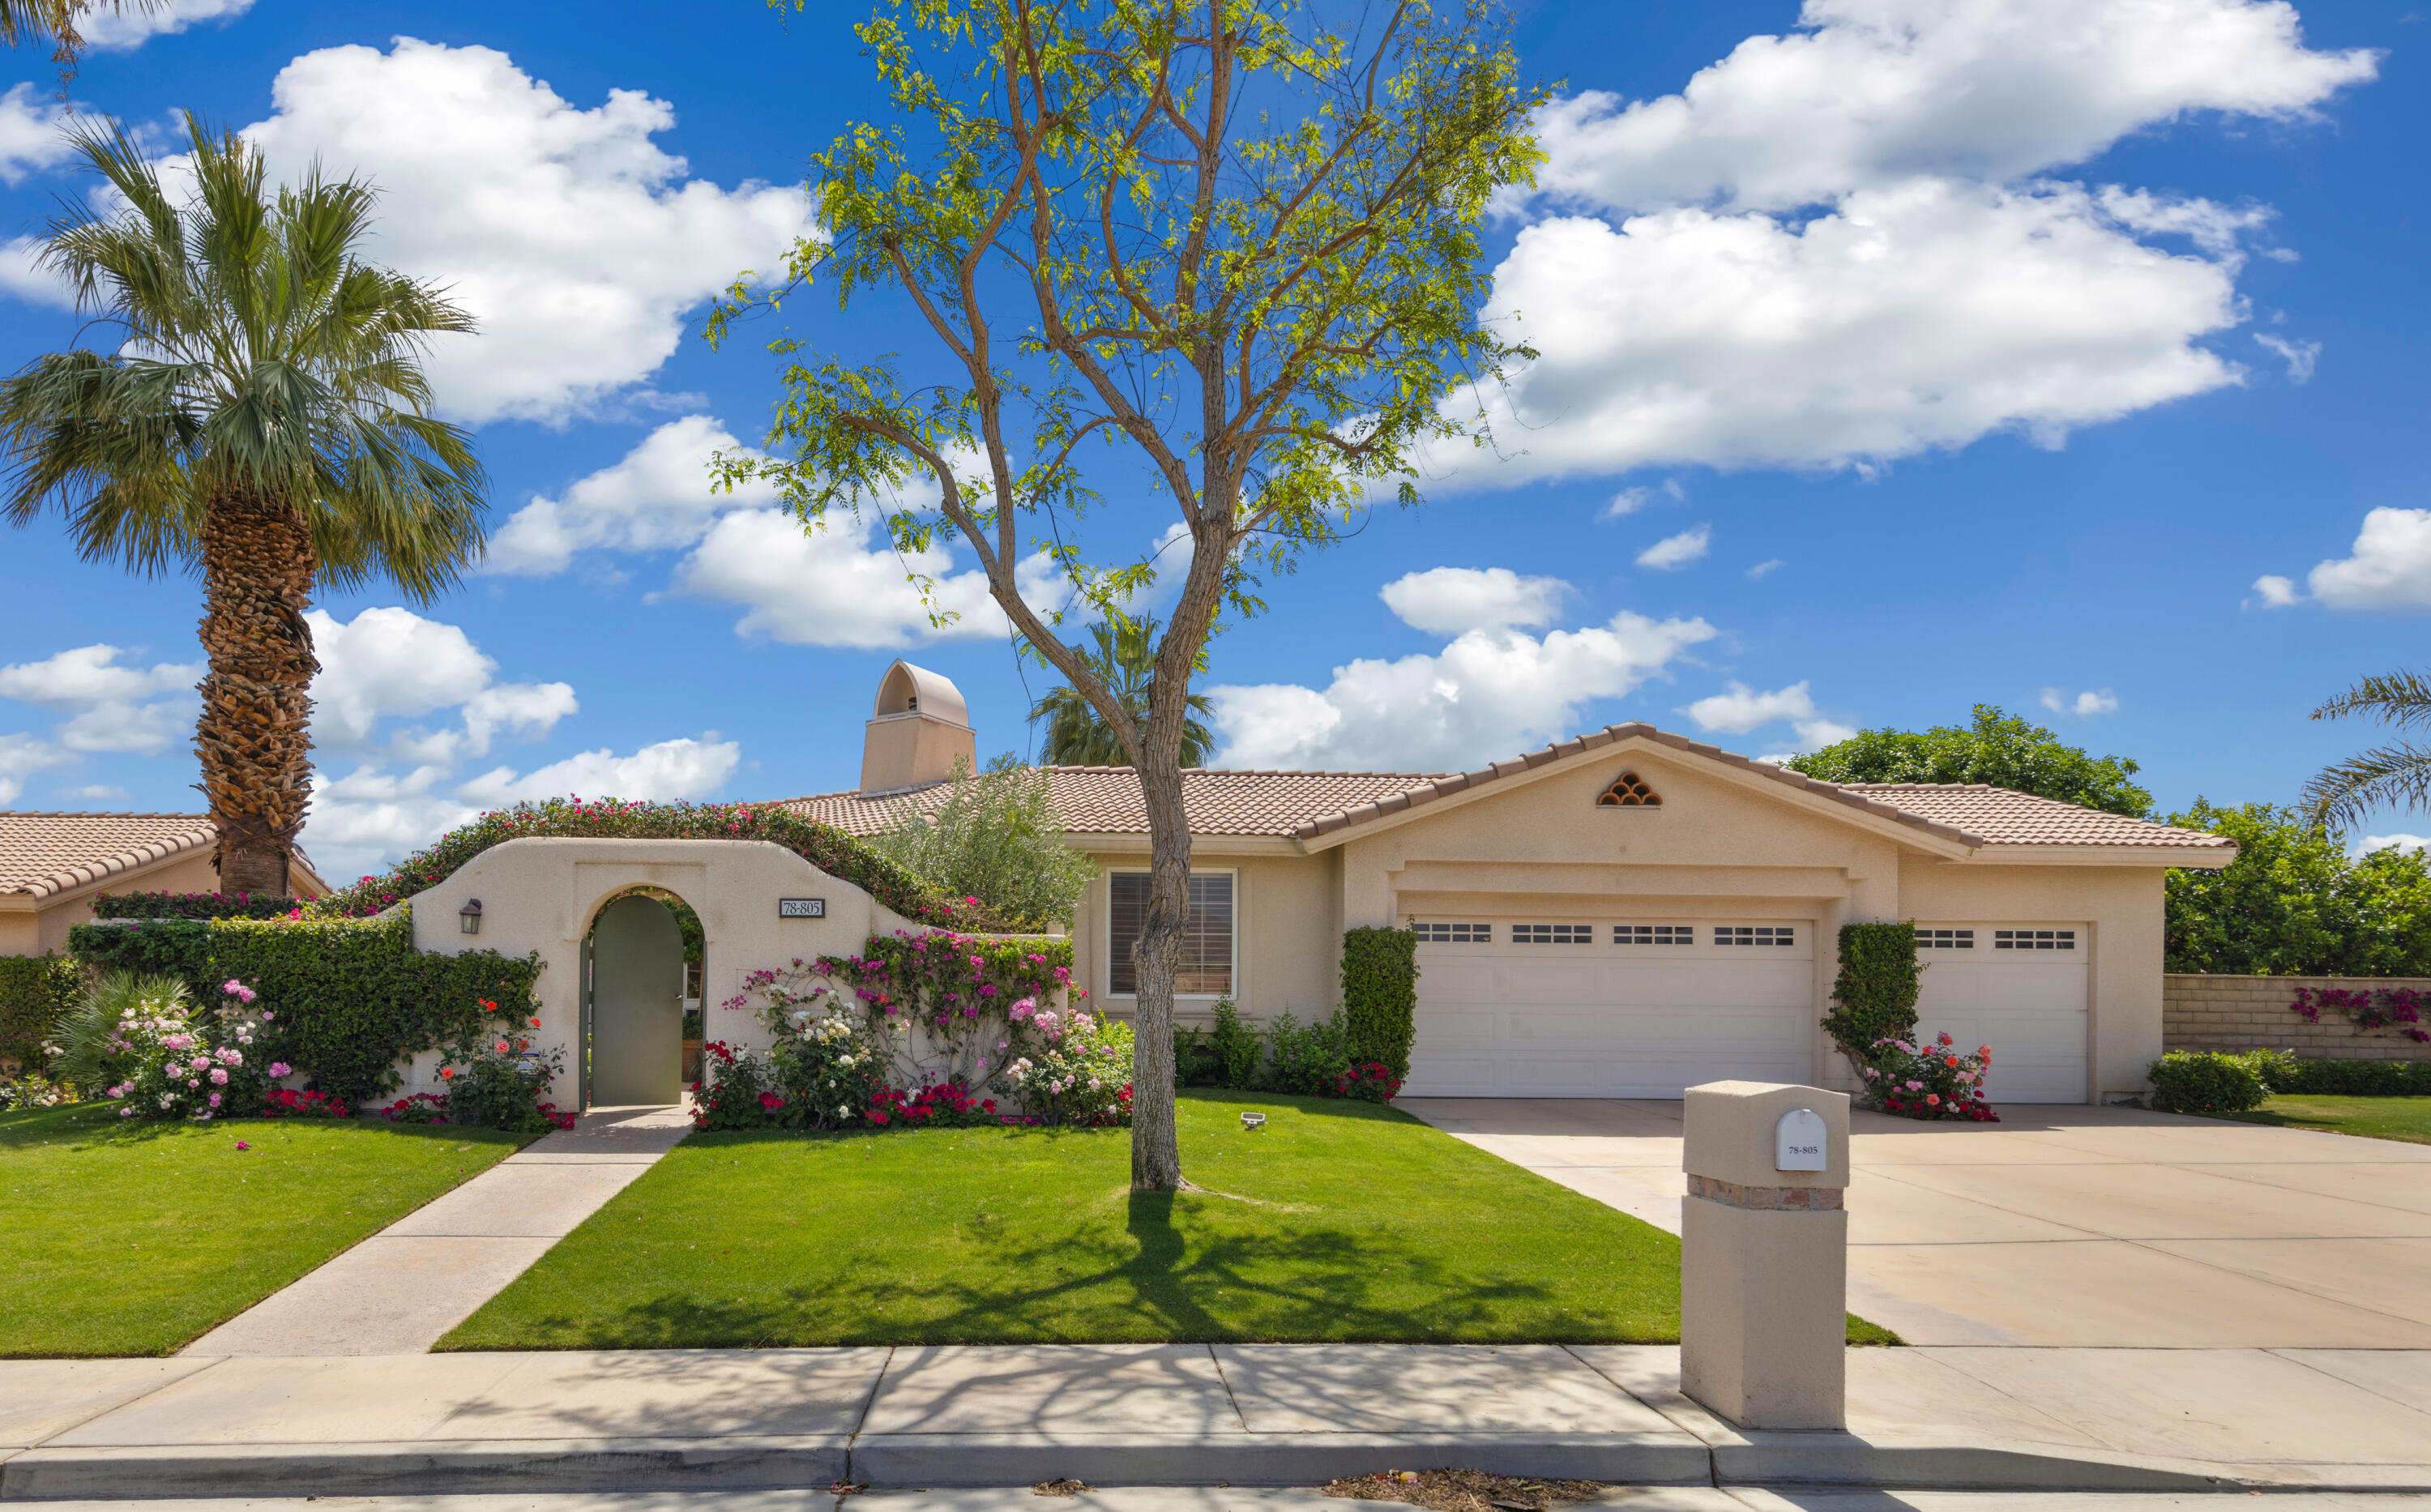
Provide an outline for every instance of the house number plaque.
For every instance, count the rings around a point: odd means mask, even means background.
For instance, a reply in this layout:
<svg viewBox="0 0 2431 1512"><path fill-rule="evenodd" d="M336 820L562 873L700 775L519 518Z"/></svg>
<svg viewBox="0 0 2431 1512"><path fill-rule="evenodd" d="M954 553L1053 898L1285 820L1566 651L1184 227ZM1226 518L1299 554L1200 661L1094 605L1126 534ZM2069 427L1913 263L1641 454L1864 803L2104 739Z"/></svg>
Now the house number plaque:
<svg viewBox="0 0 2431 1512"><path fill-rule="evenodd" d="M779 912L780 918L822 918L826 916L826 899L822 898L795 898L791 899L780 899Z"/></svg>
<svg viewBox="0 0 2431 1512"><path fill-rule="evenodd" d="M1812 1110L1801 1108L1786 1112L1777 1122L1775 1168L1779 1171L1824 1171L1827 1168L1827 1130L1823 1118Z"/></svg>

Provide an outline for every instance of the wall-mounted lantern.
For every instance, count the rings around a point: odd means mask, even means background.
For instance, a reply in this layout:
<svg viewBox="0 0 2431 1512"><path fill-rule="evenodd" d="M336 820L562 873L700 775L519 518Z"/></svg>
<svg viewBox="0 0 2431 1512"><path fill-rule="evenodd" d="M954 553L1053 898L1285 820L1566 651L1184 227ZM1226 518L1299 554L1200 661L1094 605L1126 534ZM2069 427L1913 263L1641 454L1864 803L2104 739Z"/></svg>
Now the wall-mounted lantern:
<svg viewBox="0 0 2431 1512"><path fill-rule="evenodd" d="M461 932L468 935L478 934L483 911L481 902L478 898L467 901L460 911L460 924Z"/></svg>

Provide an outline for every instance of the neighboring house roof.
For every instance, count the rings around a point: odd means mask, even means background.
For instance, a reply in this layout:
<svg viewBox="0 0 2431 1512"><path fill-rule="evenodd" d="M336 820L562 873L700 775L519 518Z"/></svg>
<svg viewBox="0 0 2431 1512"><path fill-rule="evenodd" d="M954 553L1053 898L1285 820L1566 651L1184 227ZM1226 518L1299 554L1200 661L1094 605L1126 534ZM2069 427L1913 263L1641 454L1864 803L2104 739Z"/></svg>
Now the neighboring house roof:
<svg viewBox="0 0 2431 1512"><path fill-rule="evenodd" d="M0 812L0 894L29 895L39 900L214 844L217 834L207 815Z"/></svg>
<svg viewBox="0 0 2431 1512"><path fill-rule="evenodd" d="M1635 738L1677 748L1964 846L2137 846L2235 849L2225 836L2177 829L1985 785L1833 784L1635 722L1612 727L1465 773L1353 773L1186 769L1182 773L1185 809L1194 834L1314 840L1620 741ZM1048 767L1051 795L1066 830L1080 833L1146 833L1146 801L1130 767ZM947 796L943 782L880 798L843 793L792 799L786 807L856 834L875 834L907 807L930 812Z"/></svg>
<svg viewBox="0 0 2431 1512"><path fill-rule="evenodd" d="M0 811L0 896L30 897L37 902L215 845L217 832L206 814L50 813ZM299 848L293 859L298 892L310 896L329 890Z"/></svg>

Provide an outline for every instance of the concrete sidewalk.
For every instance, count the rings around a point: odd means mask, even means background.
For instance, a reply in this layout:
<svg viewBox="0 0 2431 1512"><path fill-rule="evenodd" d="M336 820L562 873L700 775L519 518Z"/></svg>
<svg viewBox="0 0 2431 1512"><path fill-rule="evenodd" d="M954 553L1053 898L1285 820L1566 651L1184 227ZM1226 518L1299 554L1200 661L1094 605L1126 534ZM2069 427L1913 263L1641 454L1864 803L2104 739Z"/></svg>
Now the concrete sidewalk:
<svg viewBox="0 0 2431 1512"><path fill-rule="evenodd" d="M580 1117L574 1130L552 1133L344 1252L195 1341L181 1352L191 1356L389 1355L427 1351L683 1139L693 1126L682 1107L597 1108Z"/></svg>
<svg viewBox="0 0 2431 1512"><path fill-rule="evenodd" d="M1645 1486L1786 1485L2059 1490L2431 1490L2431 1352L1868 1349L1850 1352L1850 1433L1738 1433L1679 1395L1676 1348L1143 1345L595 1352L0 1362L0 1499L350 1495L813 1487L847 1480L893 1487L1016 1486L1065 1476L1098 1485L1316 1485L1339 1475L1446 1465Z"/></svg>

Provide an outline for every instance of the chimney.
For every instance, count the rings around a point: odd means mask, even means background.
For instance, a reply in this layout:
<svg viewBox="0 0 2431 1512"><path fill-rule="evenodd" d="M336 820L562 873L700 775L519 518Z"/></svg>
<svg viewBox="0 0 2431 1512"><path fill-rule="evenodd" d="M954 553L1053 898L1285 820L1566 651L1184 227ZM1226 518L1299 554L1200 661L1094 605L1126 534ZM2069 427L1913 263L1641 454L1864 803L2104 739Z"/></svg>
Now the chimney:
<svg viewBox="0 0 2431 1512"><path fill-rule="evenodd" d="M863 794L904 789L947 778L959 759L976 765L974 731L969 727L965 702L951 680L939 674L897 660L882 678L866 732L860 789Z"/></svg>

